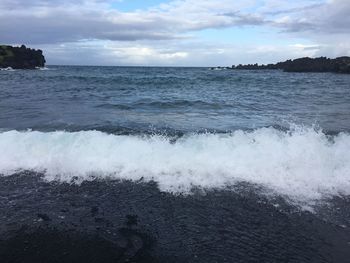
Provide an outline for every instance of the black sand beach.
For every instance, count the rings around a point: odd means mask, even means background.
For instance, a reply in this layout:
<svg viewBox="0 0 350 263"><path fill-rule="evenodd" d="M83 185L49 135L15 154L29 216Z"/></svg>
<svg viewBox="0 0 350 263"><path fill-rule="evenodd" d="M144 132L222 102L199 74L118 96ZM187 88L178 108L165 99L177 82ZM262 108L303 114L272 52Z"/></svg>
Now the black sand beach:
<svg viewBox="0 0 350 263"><path fill-rule="evenodd" d="M34 262L206 262L347 262L350 257L350 234L348 218L350 219L349 200L341 199L332 201L342 206L342 215L320 207L320 212L310 213L286 204L282 199L272 201L243 184L234 191L220 191L198 192L191 195L183 196L160 192L154 183L141 183L109 181L84 182L80 185L51 183L43 181L38 174L23 173L0 178L0 229L1 233L0 252L1 263Z"/></svg>

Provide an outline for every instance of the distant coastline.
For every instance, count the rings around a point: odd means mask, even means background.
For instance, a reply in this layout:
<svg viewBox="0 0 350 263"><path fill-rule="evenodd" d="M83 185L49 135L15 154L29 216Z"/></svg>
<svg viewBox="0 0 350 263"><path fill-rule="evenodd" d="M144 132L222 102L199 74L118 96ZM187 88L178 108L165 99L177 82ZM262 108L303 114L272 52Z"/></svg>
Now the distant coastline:
<svg viewBox="0 0 350 263"><path fill-rule="evenodd" d="M23 45L19 47L15 47L7 45L0 45L0 68L7 69L33 69L40 68L44 67L46 62L42 50L37 50L29 48Z"/></svg>
<svg viewBox="0 0 350 263"><path fill-rule="evenodd" d="M350 74L350 57L345 56L332 59L325 57L312 58L306 57L292 60L290 59L284 62L279 62L275 64L260 65L256 64L251 64L243 65L241 64L230 67L212 67L213 70L218 69L223 69L246 70L267 70L265 69L274 70L282 70L286 72L332 72L337 73Z"/></svg>

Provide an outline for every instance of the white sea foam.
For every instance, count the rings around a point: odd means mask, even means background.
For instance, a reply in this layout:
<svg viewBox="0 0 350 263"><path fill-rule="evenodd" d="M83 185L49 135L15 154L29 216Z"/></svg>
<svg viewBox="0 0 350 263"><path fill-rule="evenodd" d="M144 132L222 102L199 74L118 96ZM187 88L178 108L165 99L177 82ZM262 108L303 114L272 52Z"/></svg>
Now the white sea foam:
<svg viewBox="0 0 350 263"><path fill-rule="evenodd" d="M8 67L6 68L0 68L1 71L15 71L12 67Z"/></svg>
<svg viewBox="0 0 350 263"><path fill-rule="evenodd" d="M45 67L36 67L36 69L44 71L45 70L53 70L51 68Z"/></svg>
<svg viewBox="0 0 350 263"><path fill-rule="evenodd" d="M91 176L104 178L108 177L120 179L137 180L141 178L147 181L154 180L159 184L160 189L165 191L186 192L194 186L205 188L218 188L244 181L264 186L277 193L301 200L316 200L329 195L350 195L350 135L342 133L330 139L324 133L310 129L302 129L291 132L284 132L271 128L264 128L249 132L237 131L231 134L201 134L184 137L173 143L166 137L158 136L145 137L131 136L118 136L95 131L68 132L60 131L47 133L31 131L24 132L10 131L0 133L0 174L9 175L20 170L31 170L45 173L47 180L71 181L76 175L83 180L90 180Z"/></svg>

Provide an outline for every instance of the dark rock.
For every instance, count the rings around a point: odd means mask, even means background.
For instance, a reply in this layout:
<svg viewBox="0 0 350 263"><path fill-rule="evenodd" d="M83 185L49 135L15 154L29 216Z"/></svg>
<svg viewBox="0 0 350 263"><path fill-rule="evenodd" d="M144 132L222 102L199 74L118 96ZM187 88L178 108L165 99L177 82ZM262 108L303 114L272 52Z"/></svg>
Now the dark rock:
<svg viewBox="0 0 350 263"><path fill-rule="evenodd" d="M20 47L15 47L4 45L0 45L0 68L4 68L23 69L34 69L40 67L44 67L46 62L43 54L42 50L38 50L27 48L23 45Z"/></svg>
<svg viewBox="0 0 350 263"><path fill-rule="evenodd" d="M50 217L46 214L44 214L38 213L37 216L44 221L51 221Z"/></svg>
<svg viewBox="0 0 350 263"><path fill-rule="evenodd" d="M236 66L233 64L232 69L252 70L271 69L277 69L282 70L286 72L324 72L345 73L350 74L350 57L343 56L345 57L340 57L333 59L328 58L324 57L314 58L304 57L306 58L300 58L293 60L288 60L284 62L279 62L275 64L261 65L253 64L244 65L240 64Z"/></svg>

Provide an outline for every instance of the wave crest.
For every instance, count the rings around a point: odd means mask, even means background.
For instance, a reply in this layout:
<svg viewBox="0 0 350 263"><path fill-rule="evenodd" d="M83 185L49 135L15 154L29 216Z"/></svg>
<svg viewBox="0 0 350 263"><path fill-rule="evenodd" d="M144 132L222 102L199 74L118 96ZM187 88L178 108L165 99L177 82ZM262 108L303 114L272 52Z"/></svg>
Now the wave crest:
<svg viewBox="0 0 350 263"><path fill-rule="evenodd" d="M350 134L342 133L332 137L313 129L297 129L293 131L282 131L271 128L263 128L250 132L239 130L229 134L196 134L185 136L176 140L163 136L128 136L108 134L96 131L65 132L61 131L47 133L34 131L9 131L0 133L0 174L9 175L22 170L28 170L45 173L46 180L70 181L77 177L83 180L89 180L93 177L118 179L156 181L162 191L187 192L193 187L208 188L219 188L243 182L261 185L293 199L304 200L317 200L329 195L350 194Z"/></svg>

